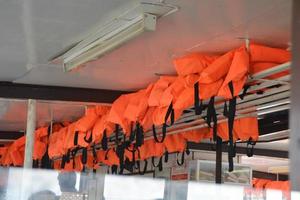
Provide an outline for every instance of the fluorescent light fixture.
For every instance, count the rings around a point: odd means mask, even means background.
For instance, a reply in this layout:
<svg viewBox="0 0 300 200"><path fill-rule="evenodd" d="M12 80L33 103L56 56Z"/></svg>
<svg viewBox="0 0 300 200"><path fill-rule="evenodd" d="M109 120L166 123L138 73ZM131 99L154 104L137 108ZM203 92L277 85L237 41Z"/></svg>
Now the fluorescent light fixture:
<svg viewBox="0 0 300 200"><path fill-rule="evenodd" d="M64 54L62 56L63 63L65 71L70 71L92 60L97 59L111 51L119 47L123 44L143 33L145 31L154 31L156 26L156 15L146 13L142 13L134 16L133 18L118 18L114 20L99 30L95 33L91 34L85 39L81 41L71 49Z"/></svg>

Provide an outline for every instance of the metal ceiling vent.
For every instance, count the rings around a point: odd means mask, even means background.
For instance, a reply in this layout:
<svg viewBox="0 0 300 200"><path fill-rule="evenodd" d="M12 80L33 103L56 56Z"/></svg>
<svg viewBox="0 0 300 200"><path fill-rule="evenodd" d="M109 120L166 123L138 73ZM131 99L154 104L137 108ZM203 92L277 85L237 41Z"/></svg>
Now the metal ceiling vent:
<svg viewBox="0 0 300 200"><path fill-rule="evenodd" d="M130 40L140 35L146 31L155 31L157 19L168 15L177 11L178 7L169 4L161 3L155 3L141 2L140 4L108 22L108 23L96 29L69 49L51 60L54 63L62 63L65 72L71 71L79 67L82 67L86 63L92 60L98 59L102 56L119 47Z"/></svg>

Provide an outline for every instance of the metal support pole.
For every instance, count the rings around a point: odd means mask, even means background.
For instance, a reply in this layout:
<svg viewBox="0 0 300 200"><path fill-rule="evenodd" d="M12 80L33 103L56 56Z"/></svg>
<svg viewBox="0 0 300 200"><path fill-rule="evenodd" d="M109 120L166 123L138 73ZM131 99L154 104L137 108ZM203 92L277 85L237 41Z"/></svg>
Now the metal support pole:
<svg viewBox="0 0 300 200"><path fill-rule="evenodd" d="M25 155L24 164L24 168L32 168L32 158L34 143L34 136L36 125L36 100L29 99L28 101L27 120L26 136Z"/></svg>
<svg viewBox="0 0 300 200"><path fill-rule="evenodd" d="M300 63L300 0L293 0L293 5L292 28L292 55L293 53L291 72L292 70L292 83L291 98L290 121L290 128L291 130L289 150L290 164L290 175L292 186L292 190L300 191L300 175L299 171L300 167L300 158L299 154L300 150L300 95L300 88L299 84L300 76L300 67L299 69Z"/></svg>

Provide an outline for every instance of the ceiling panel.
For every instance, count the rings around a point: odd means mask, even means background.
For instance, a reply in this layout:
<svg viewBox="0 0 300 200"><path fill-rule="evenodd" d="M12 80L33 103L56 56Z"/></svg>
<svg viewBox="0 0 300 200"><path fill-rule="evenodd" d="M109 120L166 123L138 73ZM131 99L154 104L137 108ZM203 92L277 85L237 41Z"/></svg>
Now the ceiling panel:
<svg viewBox="0 0 300 200"><path fill-rule="evenodd" d="M156 31L146 33L98 60L87 64L85 68L69 73L63 73L61 66L54 67L45 65L45 59L56 53L78 36L91 29L92 25L97 23L97 17L89 16L78 25L79 16L85 16L89 6L80 4L69 5L55 1L50 5L44 1L33 6L34 13L34 28L37 32L36 51L39 52L38 58L41 63L24 76L15 81L22 83L32 83L50 85L59 85L110 89L125 90L133 90L145 87L148 83L157 79L154 73L167 74L176 74L171 59L191 51L196 51L212 53L220 53L236 47L244 43L240 38L248 37L252 40L273 46L287 47L290 39L291 0L232 0L228 1L214 0L191 0L187 1L170 0L166 2L180 7L179 11L163 18L159 19ZM101 9L104 2L97 4L92 0L91 6ZM72 18L70 13L73 8L79 15ZM69 15L65 16L61 13L64 7ZM45 7L53 8L44 12ZM58 10L58 15L54 14L53 10ZM49 35L48 41L45 35ZM94 16L94 12L89 12ZM72 34L69 32L77 32Z"/></svg>

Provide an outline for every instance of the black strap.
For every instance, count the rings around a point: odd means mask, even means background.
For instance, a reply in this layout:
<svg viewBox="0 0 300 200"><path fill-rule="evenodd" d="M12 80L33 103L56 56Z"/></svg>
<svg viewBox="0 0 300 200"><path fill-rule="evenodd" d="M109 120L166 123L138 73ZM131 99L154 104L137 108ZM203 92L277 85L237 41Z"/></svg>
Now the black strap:
<svg viewBox="0 0 300 200"><path fill-rule="evenodd" d="M115 144L118 145L119 145L119 126L117 123L115 126Z"/></svg>
<svg viewBox="0 0 300 200"><path fill-rule="evenodd" d="M215 97L211 97L208 105L207 112L207 117L206 121L209 127L211 127L211 121L213 121L213 140L216 141L217 135L217 116L214 104L215 100Z"/></svg>
<svg viewBox="0 0 300 200"><path fill-rule="evenodd" d="M85 165L87 162L87 148L83 148L82 151L82 155L81 160L83 165Z"/></svg>
<svg viewBox="0 0 300 200"><path fill-rule="evenodd" d="M91 143L93 138L93 135L90 130L89 132L87 132L84 138L84 141L88 143ZM88 139L87 137L88 133L90 133L90 137Z"/></svg>
<svg viewBox="0 0 300 200"><path fill-rule="evenodd" d="M157 133L155 127L155 125L152 125L152 128L154 139L157 143L162 143L164 140L166 136L166 130L162 132L162 137L160 141L158 138ZM163 129L165 129L167 128L163 126Z"/></svg>
<svg viewBox="0 0 300 200"><path fill-rule="evenodd" d="M79 133L77 130L74 135L74 146L77 146L78 144L78 139Z"/></svg>
<svg viewBox="0 0 300 200"><path fill-rule="evenodd" d="M236 110L236 97L234 97L234 90L232 81L228 84L232 97L233 98L229 100L229 104L228 119L228 129L229 139L228 156L229 168L229 172L233 171L234 166L233 165L234 148L233 139L233 135L234 121Z"/></svg>
<svg viewBox="0 0 300 200"><path fill-rule="evenodd" d="M173 104L171 103L168 108L168 109L166 113L165 120L162 126L162 136L161 140L158 139L157 135L154 124L152 127L153 133L154 138L157 143L162 143L164 140L166 136L167 131L167 127L170 126L174 124L175 116L173 106ZM170 117L171 121L170 125L167 124L167 122Z"/></svg>
<svg viewBox="0 0 300 200"><path fill-rule="evenodd" d="M71 151L71 156L73 160L73 169L75 169L75 158L77 153L79 149L80 148L75 148L75 149Z"/></svg>
<svg viewBox="0 0 300 200"><path fill-rule="evenodd" d="M138 171L140 175L144 175L147 170L148 162L147 160L144 160L144 167L143 171L141 171L140 166L140 161L137 161Z"/></svg>
<svg viewBox="0 0 300 200"><path fill-rule="evenodd" d="M253 142L251 138L250 138L247 143L247 155L248 157L252 157L254 154L254 147L256 143L254 140ZM252 147L249 147L250 146Z"/></svg>
<svg viewBox="0 0 300 200"><path fill-rule="evenodd" d="M137 121L136 126L136 141L135 146L138 147L142 146L142 145L144 142L144 136L143 129Z"/></svg>
<svg viewBox="0 0 300 200"><path fill-rule="evenodd" d="M68 150L66 156L66 162L70 162L71 152L72 151Z"/></svg>
<svg viewBox="0 0 300 200"><path fill-rule="evenodd" d="M66 155L63 155L60 168L63 169L65 168L66 159Z"/></svg>
<svg viewBox="0 0 300 200"><path fill-rule="evenodd" d="M162 166L162 157L159 158L159 161L157 165L155 165L155 157L150 158L152 159L152 166L156 168L157 166L159 169L159 171L162 171L163 167Z"/></svg>
<svg viewBox="0 0 300 200"><path fill-rule="evenodd" d="M134 169L135 162L133 161L131 161L127 158L126 157L124 164L124 168L120 170L119 174L123 174L123 169L125 169L130 172L133 173Z"/></svg>
<svg viewBox="0 0 300 200"><path fill-rule="evenodd" d="M46 151L41 160L41 168L46 169L53 169L53 162L50 158L48 153L49 143L49 142L48 143L47 141ZM51 126L48 126L47 131L47 137L48 141L51 134Z"/></svg>
<svg viewBox="0 0 300 200"><path fill-rule="evenodd" d="M198 82L194 84L194 100L195 114L197 115L201 115L202 113L203 108L202 104L202 100L200 101L199 96L199 82ZM199 105L199 101L200 103Z"/></svg>
<svg viewBox="0 0 300 200"><path fill-rule="evenodd" d="M96 149L95 145L92 146L93 159L93 163L96 164L98 163L98 161Z"/></svg>
<svg viewBox="0 0 300 200"><path fill-rule="evenodd" d="M167 150L164 155L164 162L167 163L168 162L169 154Z"/></svg>
<svg viewBox="0 0 300 200"><path fill-rule="evenodd" d="M180 153L177 153L177 157L176 161L178 166L182 166L184 163L185 156L185 152L182 152L181 156L182 154L181 159L180 163L178 159Z"/></svg>
<svg viewBox="0 0 300 200"><path fill-rule="evenodd" d="M108 149L108 140L106 130L104 130L103 135L101 142L102 149L105 151Z"/></svg>
<svg viewBox="0 0 300 200"><path fill-rule="evenodd" d="M222 183L222 138L221 138L218 136L216 140L216 160L215 177L215 183L220 184Z"/></svg>
<svg viewBox="0 0 300 200"><path fill-rule="evenodd" d="M39 166L39 160L37 159L33 159L32 166L32 168L38 168Z"/></svg>
<svg viewBox="0 0 300 200"><path fill-rule="evenodd" d="M124 162L125 146L123 142L122 144L118 145L116 149L116 153L119 159L120 169L119 175L120 174L122 174L124 169Z"/></svg>
<svg viewBox="0 0 300 200"><path fill-rule="evenodd" d="M243 93L240 95L239 96L242 101L246 95L248 90L251 86L249 85L245 85L243 89Z"/></svg>
<svg viewBox="0 0 300 200"><path fill-rule="evenodd" d="M111 173L114 174L118 174L118 166L116 165L112 165L111 168Z"/></svg>
<svg viewBox="0 0 300 200"><path fill-rule="evenodd" d="M130 130L130 134L129 139L130 143L131 143L135 140L136 134L133 128L133 121L131 124Z"/></svg>
<svg viewBox="0 0 300 200"><path fill-rule="evenodd" d="M229 113L227 105L227 100L226 102L225 100L224 105L223 115L228 118L229 117Z"/></svg>

